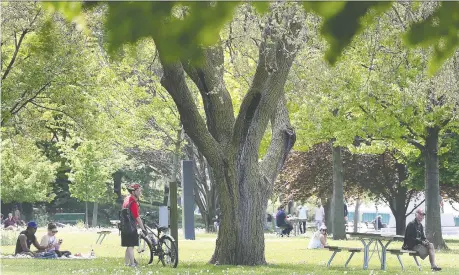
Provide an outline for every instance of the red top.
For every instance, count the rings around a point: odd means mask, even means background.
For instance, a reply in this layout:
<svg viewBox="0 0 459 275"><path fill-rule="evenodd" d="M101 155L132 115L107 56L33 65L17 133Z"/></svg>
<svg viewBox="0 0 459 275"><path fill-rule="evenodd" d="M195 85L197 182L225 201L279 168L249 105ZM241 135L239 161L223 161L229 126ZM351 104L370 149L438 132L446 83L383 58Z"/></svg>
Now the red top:
<svg viewBox="0 0 459 275"><path fill-rule="evenodd" d="M135 198L131 195L125 198L123 203L122 208L126 208L131 201L135 201L130 205L130 210L133 215L133 216L136 220L139 216L139 206Z"/></svg>

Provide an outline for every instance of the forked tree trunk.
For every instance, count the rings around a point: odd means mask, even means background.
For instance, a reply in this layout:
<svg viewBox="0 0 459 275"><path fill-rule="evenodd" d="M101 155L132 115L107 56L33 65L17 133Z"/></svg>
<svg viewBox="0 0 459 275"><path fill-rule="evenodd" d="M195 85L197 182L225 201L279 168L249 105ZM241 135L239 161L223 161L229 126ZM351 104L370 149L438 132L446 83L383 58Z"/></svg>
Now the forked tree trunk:
<svg viewBox="0 0 459 275"><path fill-rule="evenodd" d="M172 97L180 114L180 118L186 132L198 149L206 158L211 168L216 183L221 214L219 231L215 250L210 263L238 265L256 265L265 264L263 228L267 203L273 188L274 182L295 140L295 135L290 126L283 90L290 69L298 49L305 41L297 41L304 21L296 5L285 5L281 3L268 14L259 49L258 65L250 87L240 106L236 119L231 97L224 84L224 53L221 45L205 49L203 53L204 57L200 67L195 67L192 62L186 60L167 62L160 51L159 55L163 70L161 83ZM189 76L200 92L204 108L205 121L196 105L194 98L186 82L185 73ZM265 157L259 160L259 146L269 123L271 121L272 139Z"/></svg>
<svg viewBox="0 0 459 275"><path fill-rule="evenodd" d="M267 190L263 190L259 187L264 185L260 180L261 178L254 168L254 173L249 173L242 178L239 183L235 183L236 178L232 175L236 175L235 166L224 168L223 175L218 175L218 180L223 180L226 185L220 185L222 194L220 201L220 208L223 214L221 220L215 252L211 260L212 263L228 264L229 263L238 263L244 265L258 265L266 263L264 249L264 228L263 228L268 195ZM247 164L248 167L258 165L258 163ZM239 190L229 187L239 187Z"/></svg>
<svg viewBox="0 0 459 275"><path fill-rule="evenodd" d="M331 144L332 148L333 177L333 193L331 217L333 226L333 240L345 239L346 237L345 229L344 210L344 205L343 182L343 169L341 153L341 147L333 147L333 144Z"/></svg>
<svg viewBox="0 0 459 275"><path fill-rule="evenodd" d="M431 128L427 128L427 135L424 152L425 162L425 188L426 210L425 208L426 216L426 236L429 241L433 243L436 249L447 248L442 236L441 223L440 200L439 173L438 146L439 130L437 127Z"/></svg>

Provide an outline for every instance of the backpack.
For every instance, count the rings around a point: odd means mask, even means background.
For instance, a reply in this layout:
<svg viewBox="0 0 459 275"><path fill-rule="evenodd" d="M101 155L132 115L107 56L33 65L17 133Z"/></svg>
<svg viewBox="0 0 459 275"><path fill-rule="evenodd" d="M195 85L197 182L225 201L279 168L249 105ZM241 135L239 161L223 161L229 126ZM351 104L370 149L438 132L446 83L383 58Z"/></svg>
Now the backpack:
<svg viewBox="0 0 459 275"><path fill-rule="evenodd" d="M119 218L120 222L119 225L119 229L122 233L127 234L131 234L137 231L136 221L135 220L130 209L131 204L136 201L131 201L127 206L126 208L122 208L119 212Z"/></svg>

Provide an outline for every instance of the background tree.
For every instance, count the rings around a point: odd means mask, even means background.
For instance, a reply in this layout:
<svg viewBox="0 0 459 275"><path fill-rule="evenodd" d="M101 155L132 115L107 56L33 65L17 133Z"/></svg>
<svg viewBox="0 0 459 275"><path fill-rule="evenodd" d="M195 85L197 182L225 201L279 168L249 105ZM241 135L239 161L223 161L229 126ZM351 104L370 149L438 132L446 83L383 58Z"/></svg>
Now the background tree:
<svg viewBox="0 0 459 275"><path fill-rule="evenodd" d="M51 201L54 197L52 186L56 176L56 169L59 163L53 163L46 158L42 151L38 149L33 140L20 136L15 136L10 138L4 137L2 141L1 167L2 179L1 189L2 197L1 196L2 203L15 202L34 202Z"/></svg>
<svg viewBox="0 0 459 275"><path fill-rule="evenodd" d="M97 225L97 210L98 202L102 201L109 194L108 198L113 197L112 174L122 166L124 160L122 155L114 153L110 147L104 147L94 141L84 141L71 144L61 146L72 170L68 173L69 179L72 183L70 186L70 191L72 196L86 203L86 226L88 226L88 209L87 202L94 202L94 213L92 225L93 227ZM72 147L76 147L74 150Z"/></svg>

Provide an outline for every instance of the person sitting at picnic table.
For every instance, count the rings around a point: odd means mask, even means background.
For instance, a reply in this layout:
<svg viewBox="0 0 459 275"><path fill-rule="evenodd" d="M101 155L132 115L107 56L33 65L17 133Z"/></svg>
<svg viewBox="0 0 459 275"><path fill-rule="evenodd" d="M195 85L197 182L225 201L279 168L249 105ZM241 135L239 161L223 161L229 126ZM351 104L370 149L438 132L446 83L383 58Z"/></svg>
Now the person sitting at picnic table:
<svg viewBox="0 0 459 275"><path fill-rule="evenodd" d="M290 232L293 228L293 226L289 223L287 223L286 218L287 220L286 214L284 210L284 206L280 206L276 215L276 223L277 227L282 228L281 236L285 235L289 236Z"/></svg>
<svg viewBox="0 0 459 275"><path fill-rule="evenodd" d="M422 223L421 223L425 216L425 213L422 209L418 208L415 213L415 219L408 224L405 232L404 243L401 249L408 250L412 250L418 252L420 258L425 259L428 255L430 262L432 271L439 271L442 269L436 265L435 260L435 250L433 244L426 240Z"/></svg>
<svg viewBox="0 0 459 275"><path fill-rule="evenodd" d="M16 244L15 253L15 255L19 255L17 254L24 255L35 256L35 253L30 250L31 244L32 244L39 250L45 250L51 247L50 245L48 246L43 246L39 244L36 238L35 234L37 230L37 223L33 221L30 221L27 225L27 226L26 230L22 231L18 237Z"/></svg>
<svg viewBox="0 0 459 275"><path fill-rule="evenodd" d="M45 251L46 252L55 252L58 257L62 257L63 256L67 257L71 255L71 252L67 251L61 251L60 248L61 245L63 240L62 239L56 240L56 235L58 232L56 224L52 223L48 223L48 233L43 236L40 243L41 246L48 247Z"/></svg>
<svg viewBox="0 0 459 275"><path fill-rule="evenodd" d="M385 228L386 226L386 225L382 223L382 219L381 215L379 215L375 218L376 219L372 221L372 223L374 226L374 228L380 230L381 228Z"/></svg>
<svg viewBox="0 0 459 275"><path fill-rule="evenodd" d="M8 216L8 218L4 220L4 229L7 230L13 230L17 228L17 225L16 220L13 216L12 213L9 213Z"/></svg>
<svg viewBox="0 0 459 275"><path fill-rule="evenodd" d="M323 248L327 245L327 227L324 225L322 225L319 230L314 233L310 240L308 248L310 249L314 249Z"/></svg>

